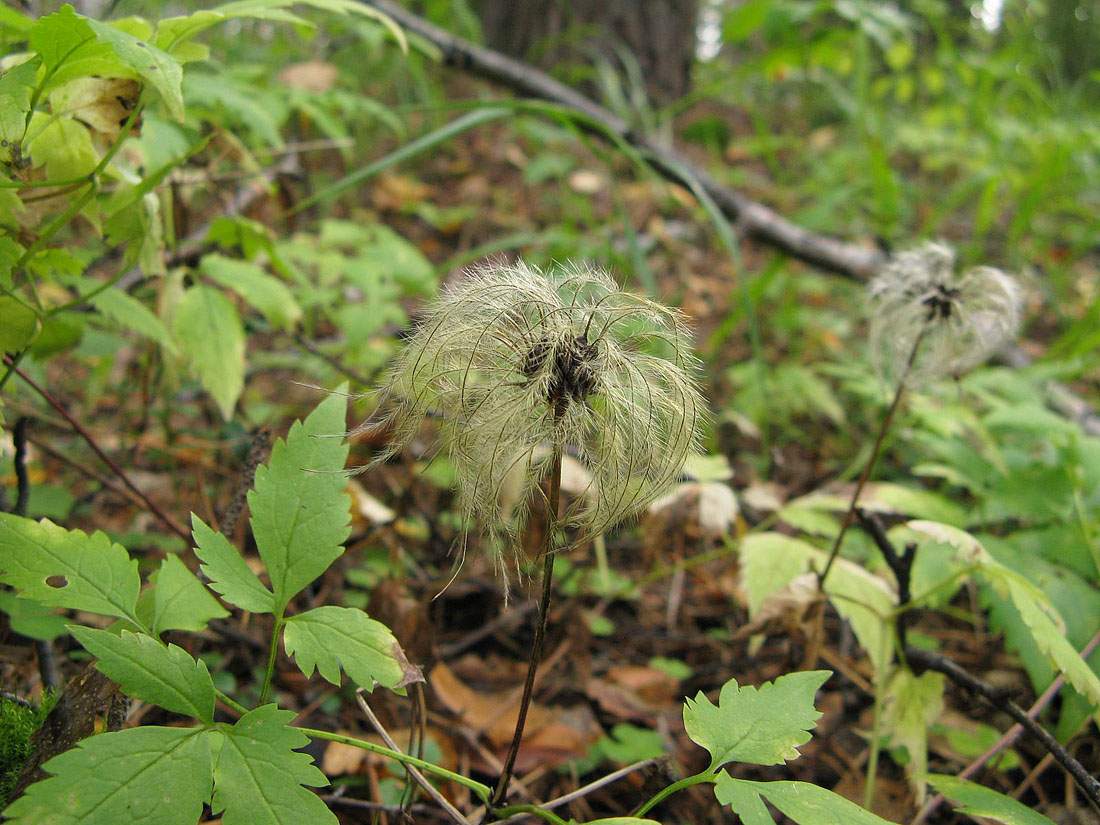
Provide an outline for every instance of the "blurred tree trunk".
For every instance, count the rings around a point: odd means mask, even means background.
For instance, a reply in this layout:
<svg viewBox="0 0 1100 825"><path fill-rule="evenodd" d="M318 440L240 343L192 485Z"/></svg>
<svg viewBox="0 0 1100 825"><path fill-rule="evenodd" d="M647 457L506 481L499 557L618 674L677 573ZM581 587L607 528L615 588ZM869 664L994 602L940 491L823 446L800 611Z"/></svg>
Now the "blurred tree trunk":
<svg viewBox="0 0 1100 825"><path fill-rule="evenodd" d="M525 0L475 0L474 6L480 16L487 45L547 69L554 69L570 63L590 66L597 56L608 59L621 73L623 67L618 51L626 48L637 61L651 100L662 103L681 98L688 90L696 40L696 21L698 0Z"/></svg>

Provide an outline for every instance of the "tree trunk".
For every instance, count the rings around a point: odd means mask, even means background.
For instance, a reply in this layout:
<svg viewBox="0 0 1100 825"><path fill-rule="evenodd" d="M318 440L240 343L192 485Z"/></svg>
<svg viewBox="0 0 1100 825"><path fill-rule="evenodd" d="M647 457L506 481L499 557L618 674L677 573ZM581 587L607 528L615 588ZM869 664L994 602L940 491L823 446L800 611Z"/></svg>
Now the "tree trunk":
<svg viewBox="0 0 1100 825"><path fill-rule="evenodd" d="M503 0L476 0L475 6L480 16L487 45L544 68L560 71L570 65L591 66L595 59L606 58L623 76L625 67L621 55L623 50L629 51L637 62L649 96L654 102L665 103L682 97L688 90L696 40L697 0ZM591 85L591 71L586 71L580 85Z"/></svg>

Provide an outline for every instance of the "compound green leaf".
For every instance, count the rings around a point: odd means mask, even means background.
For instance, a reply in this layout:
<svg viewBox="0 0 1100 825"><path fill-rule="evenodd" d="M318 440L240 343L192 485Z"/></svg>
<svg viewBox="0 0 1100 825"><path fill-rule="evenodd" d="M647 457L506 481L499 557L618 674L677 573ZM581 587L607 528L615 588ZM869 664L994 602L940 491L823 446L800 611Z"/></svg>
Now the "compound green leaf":
<svg viewBox="0 0 1100 825"><path fill-rule="evenodd" d="M771 825L774 821L760 798L765 798L778 810L795 822L804 825L890 825L890 821L883 819L830 790L809 783L790 781L758 782L733 778L723 771L715 783L715 795L721 804L730 806L742 819L745 825Z"/></svg>
<svg viewBox="0 0 1100 825"><path fill-rule="evenodd" d="M1032 809L1011 798L979 784L953 776L932 774L928 776L929 783L941 794L956 803L956 809L971 816L989 818L1010 825L1053 825L1051 820Z"/></svg>
<svg viewBox="0 0 1100 825"><path fill-rule="evenodd" d="M211 741L204 729L146 726L88 737L74 748L48 761L43 767L52 776L33 785L4 811L11 825L195 825L211 795Z"/></svg>
<svg viewBox="0 0 1100 825"><path fill-rule="evenodd" d="M22 143L26 126L26 116L30 109L31 96L40 62L39 58L33 58L7 70L0 78L0 161L11 162L11 148Z"/></svg>
<svg viewBox="0 0 1100 825"><path fill-rule="evenodd" d="M193 513L192 521L195 552L202 563L201 570L210 581L210 587L230 603L250 612L274 613L274 596L251 570L236 548L219 532L213 530Z"/></svg>
<svg viewBox="0 0 1100 825"><path fill-rule="evenodd" d="M100 41L91 28L87 19L77 14L71 5L65 4L57 12L40 18L27 33L29 46L41 56L46 75L42 91L46 92L74 78L93 76L119 76L129 73L115 54L110 44Z"/></svg>
<svg viewBox="0 0 1100 825"><path fill-rule="evenodd" d="M215 697L213 683L204 662L195 660L188 652L173 644L164 645L152 637L123 630L119 636L108 631L72 625L69 629L80 644L97 658L96 668L120 686L126 694L177 713L196 718L207 723L212 723Z"/></svg>
<svg viewBox="0 0 1100 825"><path fill-rule="evenodd" d="M23 349L34 337L38 329L37 317L34 311L23 303L12 296L0 295L0 316L3 320L0 330L0 352L17 352Z"/></svg>
<svg viewBox="0 0 1100 825"><path fill-rule="evenodd" d="M22 595L46 606L82 610L137 621L135 612L140 586L137 564L120 545L112 543L104 533L98 532L90 536L78 530L68 531L44 519L40 522L8 514L0 514L0 581L13 587Z"/></svg>
<svg viewBox="0 0 1100 825"><path fill-rule="evenodd" d="M831 675L831 671L810 671L784 675L758 689L752 686L740 687L734 678L722 686L717 707L700 691L695 698L685 700L683 715L686 730L692 741L711 752L711 770L734 761L763 765L781 764L800 755L797 748L811 739L810 732L822 714L814 708L815 693Z"/></svg>
<svg viewBox="0 0 1100 825"><path fill-rule="evenodd" d="M166 327L160 319L142 303L117 287L112 287L91 298L92 305L102 314L119 325L159 344L169 351L175 351L176 347Z"/></svg>
<svg viewBox="0 0 1100 825"><path fill-rule="evenodd" d="M326 399L303 422L294 422L285 441L279 440L274 446L269 463L257 469L254 488L248 495L252 526L259 553L267 568L275 598L276 613L281 614L290 599L327 569L343 551L342 545L350 530L350 499L343 491L346 485L343 471L349 448L342 436L346 430L346 404L345 387L341 387Z"/></svg>
<svg viewBox="0 0 1100 825"><path fill-rule="evenodd" d="M28 137L26 149L35 167L44 167L47 178L58 180L73 178L88 174L95 168L99 161L90 133L86 127L74 118L67 116L51 117L42 112L35 112L32 116L27 132Z"/></svg>
<svg viewBox="0 0 1100 825"><path fill-rule="evenodd" d="M408 683L404 663L406 659L390 629L358 609L333 606L324 606L293 616L284 625L284 644L288 655L293 656L302 672L308 677L317 669L321 676L334 685L341 684L341 667L356 684L370 691L377 683L394 690Z"/></svg>
<svg viewBox="0 0 1100 825"><path fill-rule="evenodd" d="M183 295L175 311L173 329L180 348L187 357L191 368L204 388L213 397L225 419L231 419L235 405L243 389L245 362L245 337L242 325L235 307L219 290L203 285L190 287Z"/></svg>
<svg viewBox="0 0 1100 825"><path fill-rule="evenodd" d="M308 744L308 736L287 725L295 714L277 709L275 705L265 705L246 714L232 727L221 729L223 742L214 772L213 812L222 814L222 825L299 825L306 822L319 825L336 825L337 819L318 797L302 786L327 786L327 778L313 765L310 756L294 751Z"/></svg>
<svg viewBox="0 0 1100 825"><path fill-rule="evenodd" d="M285 284L269 274L257 265L247 261L234 259L218 254L208 254L200 262L200 269L209 277L223 286L236 292L247 302L261 312L273 326L290 331L301 318L302 310Z"/></svg>
<svg viewBox="0 0 1100 825"><path fill-rule="evenodd" d="M153 631L158 636L166 630L173 629L197 632L205 629L209 621L229 615L205 587L176 555L165 556L159 571L154 575L153 604Z"/></svg>
<svg viewBox="0 0 1100 825"><path fill-rule="evenodd" d="M182 91L182 67L175 58L153 45L113 26L93 19L87 19L87 24L101 42L108 44L118 58L128 67L159 93L170 116L179 121L184 121L184 109Z"/></svg>

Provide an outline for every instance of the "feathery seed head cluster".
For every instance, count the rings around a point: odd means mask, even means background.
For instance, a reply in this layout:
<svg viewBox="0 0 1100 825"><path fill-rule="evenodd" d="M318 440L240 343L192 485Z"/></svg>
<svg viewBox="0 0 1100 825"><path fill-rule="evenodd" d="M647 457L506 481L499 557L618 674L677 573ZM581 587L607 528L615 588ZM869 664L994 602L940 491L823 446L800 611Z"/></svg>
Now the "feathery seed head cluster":
<svg viewBox="0 0 1100 825"><path fill-rule="evenodd" d="M908 383L916 383L944 376L959 376L983 362L1000 349L1016 334L1021 319L1022 293L1015 279L992 267L976 267L956 275L954 251L946 244L930 242L895 255L868 285L871 305L870 345L880 371L895 382L905 376ZM907 372L907 366L917 340L921 341L914 362Z"/></svg>
<svg viewBox="0 0 1100 825"><path fill-rule="evenodd" d="M676 478L689 451L696 447L705 405L694 380L698 364L691 350L691 339L681 314L648 299L619 290L609 275L597 269L573 265L546 271L522 263L481 265L444 290L427 312L391 370L383 401L385 417L380 424L394 431L386 455L393 455L412 439L429 411L440 417L440 443L456 469L459 507L464 515L480 522L489 535L514 545L529 513L524 503L508 514L501 506L502 497L529 503L549 470L554 446L568 448L591 473L591 488L574 500L564 520L589 534L600 532L649 504ZM522 490L509 489L520 476Z"/></svg>

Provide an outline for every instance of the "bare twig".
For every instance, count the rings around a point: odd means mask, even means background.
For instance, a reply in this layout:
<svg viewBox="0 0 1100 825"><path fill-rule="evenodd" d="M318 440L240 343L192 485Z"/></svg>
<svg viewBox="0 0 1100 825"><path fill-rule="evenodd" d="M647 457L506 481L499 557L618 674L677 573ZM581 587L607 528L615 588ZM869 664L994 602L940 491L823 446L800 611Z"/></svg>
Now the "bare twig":
<svg viewBox="0 0 1100 825"><path fill-rule="evenodd" d="M1100 809L1100 780L1093 776L1043 727L1027 712L1006 696L1004 692L972 675L955 662L939 654L909 647L904 650L907 661L912 665L941 673L963 688L983 698L995 707L1010 715L1019 725L1036 739L1073 778L1093 805Z"/></svg>
<svg viewBox="0 0 1100 825"><path fill-rule="evenodd" d="M469 825L467 818L433 786L415 766L404 764L404 768L417 784L445 811L460 825ZM370 708L363 696L363 690L359 689L356 693L357 703L379 735L391 750L397 751L401 750Z"/></svg>
<svg viewBox="0 0 1100 825"><path fill-rule="evenodd" d="M973 776L985 765L998 754L1012 746L1024 731L1024 726L1017 722L988 749L974 760L959 774L959 778L967 779ZM1054 699L1065 683L1065 677L1060 674L1026 712L1029 718L1036 719L1041 712ZM920 825L946 800L943 795L938 794L925 803L913 821L912 825ZM1087 658L1100 643L1100 630L1080 652L1082 658ZM1047 759L1055 759L1054 753L1049 753Z"/></svg>
<svg viewBox="0 0 1100 825"><path fill-rule="evenodd" d="M634 131L626 121L584 95L552 78L540 70L490 49L478 46L429 23L391 0L362 0L380 10L402 26L429 41L440 49L446 64L505 86L521 94L572 108L647 155L654 166L664 177L679 183L690 177L697 181L725 214L740 225L747 233L804 261L841 274L860 279L868 277L883 263L884 256L876 250L855 245L812 232L791 222L770 208L724 186L703 170L696 167L676 151Z"/></svg>
<svg viewBox="0 0 1100 825"><path fill-rule="evenodd" d="M856 514L861 526L870 536L882 554L884 559L894 574L898 588L898 608L904 608L911 602L911 586L912 570L916 555L917 545L913 543L907 544L903 553L899 553L887 536L881 520L874 514L857 507ZM896 629L900 649L904 650L907 644L907 630L912 618L911 611L903 611L897 614Z"/></svg>
<svg viewBox="0 0 1100 825"><path fill-rule="evenodd" d="M4 355L2 361L36 392L68 422L69 426L80 435L97 455L132 493L136 495L149 511L167 527L179 536L186 542L190 543L190 534L132 483L121 468L98 445L90 433L48 392L17 366L10 356Z"/></svg>

